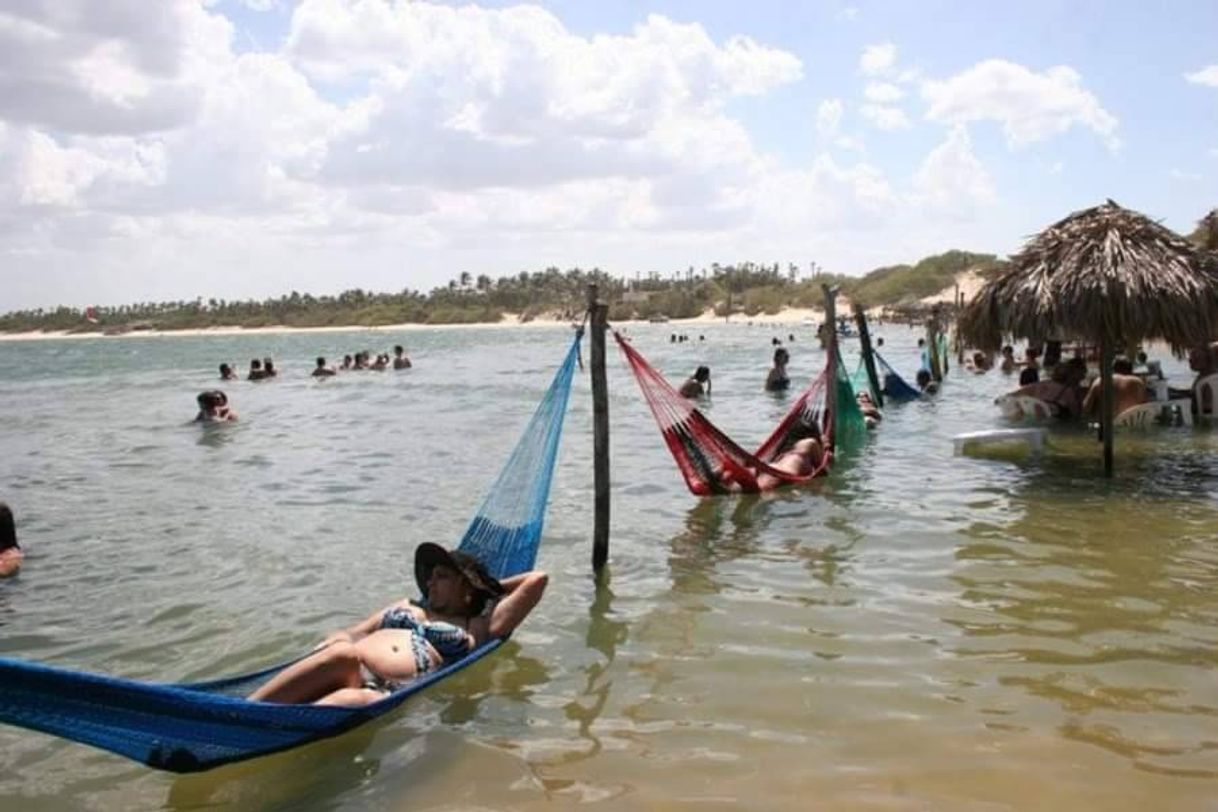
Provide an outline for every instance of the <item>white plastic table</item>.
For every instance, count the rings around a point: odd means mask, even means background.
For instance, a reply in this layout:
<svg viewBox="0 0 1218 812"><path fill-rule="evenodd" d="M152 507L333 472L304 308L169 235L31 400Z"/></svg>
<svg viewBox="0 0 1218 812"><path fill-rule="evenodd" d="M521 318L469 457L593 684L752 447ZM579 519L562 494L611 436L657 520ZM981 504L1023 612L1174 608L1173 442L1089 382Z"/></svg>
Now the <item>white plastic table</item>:
<svg viewBox="0 0 1218 812"><path fill-rule="evenodd" d="M1043 428L1030 427L1026 428L1014 428L969 432L953 436L954 455L961 455L968 444L980 444L1014 442L1026 443L1033 453L1040 453L1043 448L1047 434L1047 430Z"/></svg>

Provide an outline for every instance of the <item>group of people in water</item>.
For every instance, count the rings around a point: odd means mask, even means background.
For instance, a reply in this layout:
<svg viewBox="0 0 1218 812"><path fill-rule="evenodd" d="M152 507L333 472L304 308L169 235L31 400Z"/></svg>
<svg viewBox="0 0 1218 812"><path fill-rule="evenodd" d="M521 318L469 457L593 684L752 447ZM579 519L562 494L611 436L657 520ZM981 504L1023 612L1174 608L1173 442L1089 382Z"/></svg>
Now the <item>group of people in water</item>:
<svg viewBox="0 0 1218 812"><path fill-rule="evenodd" d="M1033 346L1027 347L1022 360L1017 359L1011 346L1002 347L999 369L1007 375L1019 370L1019 387L1009 395L1032 397L1048 405L1054 416L1068 420L1099 417L1104 391L1102 378L1096 375L1088 385L1089 371L1083 349L1079 348L1072 357L1062 360L1061 345L1050 341L1042 355L1040 348ZM1114 358L1112 380L1114 411L1116 415L1156 399L1153 385L1163 380L1161 365L1149 360L1145 352L1137 352L1136 361L1122 355ZM1218 371L1218 343L1194 347L1188 355L1188 365L1196 377L1189 389L1174 389L1158 384L1169 399L1190 399L1192 411L1208 411L1213 408L1210 389L1199 390L1196 383ZM989 369L974 361L970 368L981 373ZM1044 370L1048 370L1048 379L1041 378Z"/></svg>
<svg viewBox="0 0 1218 812"><path fill-rule="evenodd" d="M310 376L316 378L327 378L337 375L339 371L371 371L400 370L412 368L413 364L402 345L394 345L392 358L389 353L378 353L373 360L371 353L367 350L345 355L341 364L337 369L328 365L326 357L318 356ZM219 389L202 391L197 397L199 409L194 422L214 423L236 421L237 413L229 407L226 393ZM272 358L268 356L261 359L256 358L251 360L246 380L256 382L276 379L279 374ZM219 369L220 381L235 381L240 379L231 364L221 362Z"/></svg>

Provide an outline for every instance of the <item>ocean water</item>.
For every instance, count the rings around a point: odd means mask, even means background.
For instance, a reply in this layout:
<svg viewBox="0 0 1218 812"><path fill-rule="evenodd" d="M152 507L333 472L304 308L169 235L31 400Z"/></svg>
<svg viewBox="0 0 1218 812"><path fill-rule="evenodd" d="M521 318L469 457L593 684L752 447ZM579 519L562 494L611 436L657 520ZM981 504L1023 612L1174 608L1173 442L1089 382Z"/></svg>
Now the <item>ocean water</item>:
<svg viewBox="0 0 1218 812"><path fill-rule="evenodd" d="M952 434L1005 425L991 402L1012 380L952 370L937 398L888 408L881 428L817 483L767 495L698 499L687 493L627 370L610 344L613 505L610 578L598 587L590 572L592 514L591 405L586 374L575 381L539 562L552 576L544 601L505 648L378 722L332 741L200 775L176 777L39 733L0 727L0 807L7 809L564 809L992 809L1215 809L1218 790L1218 443L1204 428L1121 434L1115 479L1103 480L1094 435L1057 427L1042 458L1006 450L954 458ZM571 337L568 328L489 328L0 342L0 497L14 507L28 558L19 577L0 583L0 654L139 679L194 680L252 670L293 655L379 606L412 593L411 552L419 541L456 542L545 388ZM714 370L709 417L747 447L762 440L793 398L762 393L773 337L793 332L791 378L810 379L824 363L806 326L631 325L635 345L674 381L704 362ZM277 382L224 384L241 422L220 428L189 424L197 391L217 386L215 366L271 354L283 370ZM314 356L387 348L405 342L417 366L409 371L308 378ZM915 331L883 325L887 359L909 379L916 366ZM1168 358L1173 383L1188 384L1187 369ZM694 340L669 344L678 329Z"/></svg>

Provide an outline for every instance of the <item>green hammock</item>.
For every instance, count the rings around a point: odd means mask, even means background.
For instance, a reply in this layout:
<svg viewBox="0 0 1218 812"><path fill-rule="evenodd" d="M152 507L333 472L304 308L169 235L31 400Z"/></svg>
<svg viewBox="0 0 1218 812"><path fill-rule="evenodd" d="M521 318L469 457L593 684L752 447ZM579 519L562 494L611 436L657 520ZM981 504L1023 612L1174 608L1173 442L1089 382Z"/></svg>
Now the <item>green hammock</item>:
<svg viewBox="0 0 1218 812"><path fill-rule="evenodd" d="M835 368L836 394L833 418L834 422L834 440L839 449L846 450L856 447L867 435L866 422L856 398L856 391L852 381L852 377L846 370L839 352Z"/></svg>

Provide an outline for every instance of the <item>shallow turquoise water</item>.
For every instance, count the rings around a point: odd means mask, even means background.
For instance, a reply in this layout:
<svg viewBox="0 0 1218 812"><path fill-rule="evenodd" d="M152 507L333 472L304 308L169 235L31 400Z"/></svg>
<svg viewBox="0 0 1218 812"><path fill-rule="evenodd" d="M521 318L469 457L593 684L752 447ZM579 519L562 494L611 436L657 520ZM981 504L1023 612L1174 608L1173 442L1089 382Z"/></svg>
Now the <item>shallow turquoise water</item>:
<svg viewBox="0 0 1218 812"><path fill-rule="evenodd" d="M700 500L688 495L621 360L611 346L613 513L611 583L598 589L591 577L591 414L587 378L576 380L540 560L553 578L544 602L505 649L370 728L301 751L180 779L32 732L0 728L0 797L24 808L526 809L594 802L608 808L986 808L1205 809L1218 794L1218 468L1213 434L1199 429L1120 436L1115 480L1099 478L1099 448L1089 433L1057 430L1043 459L1008 452L953 458L951 434L1003 425L991 403L1011 379L952 373L938 399L888 409L882 428L820 483L767 496ZM418 541L456 542L562 357L570 331L558 328L493 328L205 337L141 337L0 343L0 401L9 417L0 435L0 497L13 505L28 554L21 576L0 584L0 654L131 677L175 681L247 671L299 652L326 632L410 592L410 554ZM810 378L824 362L806 328L715 325L630 326L637 347L674 380L705 362L715 371L710 417L746 446L761 441L787 404L760 392L774 336L796 331L791 375ZM214 367L270 353L284 370L279 382L226 385L241 423L216 429L189 424L197 391L215 386ZM318 383L307 377L314 355L386 349L405 342L417 366L408 372L357 373ZM888 361L912 378L915 332L883 326ZM1166 368L1182 384L1187 372L1173 360ZM671 346L674 329L695 340Z"/></svg>

